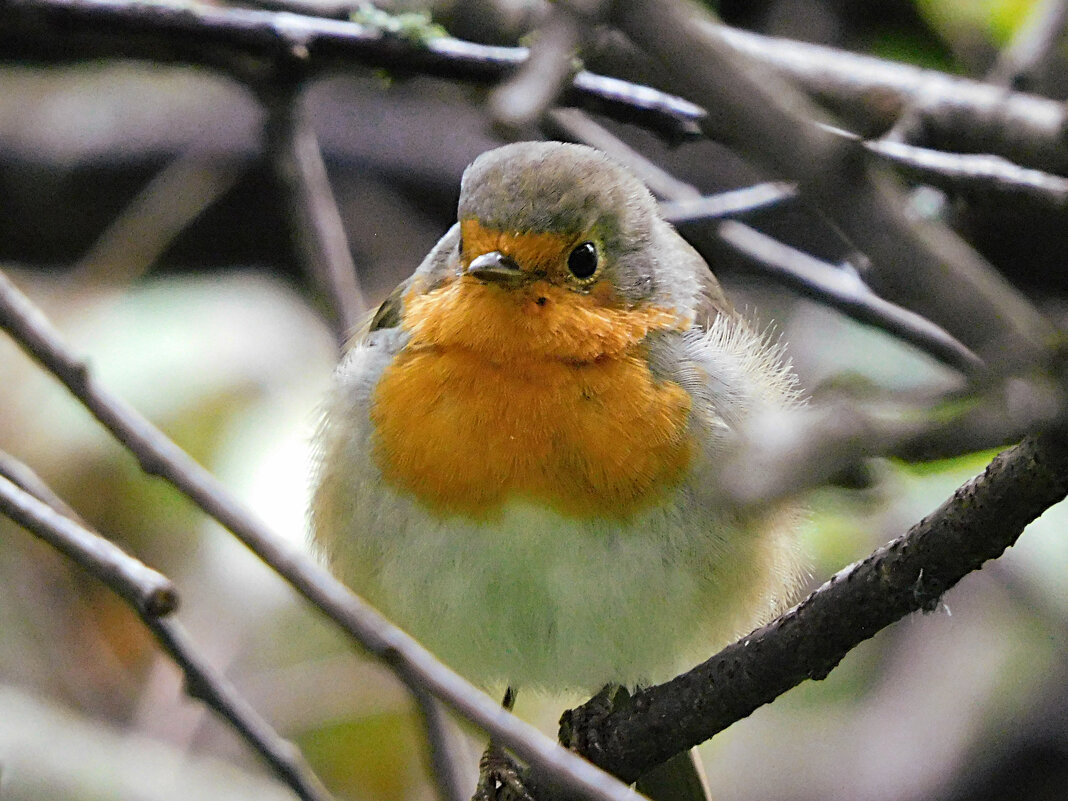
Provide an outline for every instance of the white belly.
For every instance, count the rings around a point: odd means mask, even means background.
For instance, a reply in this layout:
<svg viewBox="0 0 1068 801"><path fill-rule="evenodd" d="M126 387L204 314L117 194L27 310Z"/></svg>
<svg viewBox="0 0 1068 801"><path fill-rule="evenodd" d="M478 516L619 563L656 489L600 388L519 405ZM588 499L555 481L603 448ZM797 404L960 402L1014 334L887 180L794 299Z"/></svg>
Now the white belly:
<svg viewBox="0 0 1068 801"><path fill-rule="evenodd" d="M479 684L594 691L610 681L631 686L665 680L710 654L765 616L769 605L761 603L794 568L773 564L770 532L763 526L730 529L683 503L643 513L627 523L577 520L522 502L509 503L500 518L483 524L456 517L444 521L386 488L378 488L376 504L363 502L350 530L362 532L359 554L341 547L334 566L349 584L459 672Z"/></svg>

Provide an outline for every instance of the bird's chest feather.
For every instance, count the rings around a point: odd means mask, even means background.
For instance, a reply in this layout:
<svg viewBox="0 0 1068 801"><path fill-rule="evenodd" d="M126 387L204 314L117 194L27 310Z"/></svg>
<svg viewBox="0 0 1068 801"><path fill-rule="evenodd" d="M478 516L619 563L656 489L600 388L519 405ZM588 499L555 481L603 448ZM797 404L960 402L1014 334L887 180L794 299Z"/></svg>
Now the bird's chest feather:
<svg viewBox="0 0 1068 801"><path fill-rule="evenodd" d="M638 348L590 362L578 363L546 358L515 358L496 363L469 349L418 345L404 350L383 374L374 393L371 415L374 428L373 457L385 480L439 514L494 520L509 499L534 500L569 516L621 519L657 503L682 480L695 453L689 425L691 398L677 383L655 379Z"/></svg>

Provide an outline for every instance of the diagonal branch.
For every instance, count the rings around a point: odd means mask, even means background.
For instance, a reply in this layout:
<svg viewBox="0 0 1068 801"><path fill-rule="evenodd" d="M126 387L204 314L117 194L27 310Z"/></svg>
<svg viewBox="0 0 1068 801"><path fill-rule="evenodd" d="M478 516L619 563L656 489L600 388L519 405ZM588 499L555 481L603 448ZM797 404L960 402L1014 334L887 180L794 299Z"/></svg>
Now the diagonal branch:
<svg viewBox="0 0 1068 801"><path fill-rule="evenodd" d="M692 228L686 236L711 265L716 262L715 253L724 247L743 257L750 266L772 279L821 302L860 322L882 329L967 375L974 375L982 371L983 363L973 352L944 330L922 316L887 301L872 291L854 270L826 263L777 241L742 223L732 220L716 222L717 218L750 211L796 197L796 190L787 184L771 183L703 198L694 187L665 173L601 126L578 110L557 110L548 117L549 128L554 134L597 147L623 163L645 181L655 193L669 201L661 206L669 221L680 224L708 221L714 225Z"/></svg>
<svg viewBox="0 0 1068 801"><path fill-rule="evenodd" d="M612 20L636 43L668 68L674 87L711 112L699 121L708 136L726 141L773 172L796 181L804 194L826 213L872 262L865 278L880 295L931 318L991 362L1011 364L1043 360L1053 327L998 273L949 229L932 223L922 227L907 218L903 193L890 177L867 162L863 147L817 124L819 115L801 94L761 66L742 62L735 51L704 34L712 22L688 2L681 0L619 0Z"/></svg>
<svg viewBox="0 0 1068 801"><path fill-rule="evenodd" d="M294 745L281 737L238 692L228 679L203 658L182 627L168 616L177 606L177 594L168 579L127 554L111 542L81 523L65 503L27 467L5 453L0 452L0 511L54 547L118 594L132 606L166 652L184 673L189 694L202 700L232 726L303 801L331 801L331 797Z"/></svg>
<svg viewBox="0 0 1068 801"><path fill-rule="evenodd" d="M852 648L910 612L935 610L944 593L966 575L1011 546L1029 523L1068 494L1068 442L1057 434L1034 435L996 457L985 472L957 490L940 508L867 559L841 571L797 607L729 647L695 669L667 683L639 692L611 712L580 707L564 715L560 740L628 782L651 767L707 739L804 680L824 678Z"/></svg>
<svg viewBox="0 0 1068 801"><path fill-rule="evenodd" d="M1047 98L1007 90L1002 87L907 64L898 63L818 45L762 35L718 25L702 24L701 35L769 68L804 90L807 94L860 129L875 134L890 128L906 109L916 108L921 117L928 146L953 151L997 154L1021 165L1057 173L1068 172L1068 143L1064 134L1068 127L1068 109L1064 104Z"/></svg>
<svg viewBox="0 0 1068 801"><path fill-rule="evenodd" d="M0 456L0 511L50 545L87 572L102 582L124 599L145 619L163 617L173 612L178 607L178 594L169 579L126 553L109 540L94 533L50 506L48 500L59 500L29 469L3 452Z"/></svg>

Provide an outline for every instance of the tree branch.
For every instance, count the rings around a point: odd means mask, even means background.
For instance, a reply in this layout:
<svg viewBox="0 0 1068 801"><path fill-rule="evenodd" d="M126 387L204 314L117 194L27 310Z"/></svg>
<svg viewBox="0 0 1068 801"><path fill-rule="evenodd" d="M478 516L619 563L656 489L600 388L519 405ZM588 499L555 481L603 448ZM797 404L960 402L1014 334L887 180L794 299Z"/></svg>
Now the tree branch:
<svg viewBox="0 0 1068 801"><path fill-rule="evenodd" d="M983 474L964 485L936 511L864 561L840 571L799 606L726 649L693 670L669 682L640 692L609 713L582 707L564 714L560 740L626 781L632 781L645 770L705 740L806 679L823 679L853 647L902 617L917 610L934 611L946 590L1014 543L1026 525L1068 494L1068 448L1064 439L1048 434L1032 436L996 457Z"/></svg>
<svg viewBox="0 0 1068 801"><path fill-rule="evenodd" d="M1059 173L1068 172L1068 110L1063 103L928 69L806 43L765 36L723 26L702 24L701 35L775 70L849 122L868 132L881 132L891 127L906 108L917 107L922 119L926 142L930 147L959 152L993 153L1028 167Z"/></svg>
<svg viewBox="0 0 1068 801"><path fill-rule="evenodd" d="M428 692L512 750L525 761L553 775L572 792L595 801L622 801L631 793L623 784L562 748L533 727L503 710L498 703L437 661L426 649L375 611L317 563L278 536L231 496L218 480L131 407L96 383L84 362L74 356L42 312L29 301L6 276L0 273L0 325L15 341L61 381L138 460L146 473L164 478L226 528L316 607L370 653L382 660L415 693Z"/></svg>
<svg viewBox="0 0 1068 801"><path fill-rule="evenodd" d="M527 48L485 46L448 37L406 38L367 25L298 15L201 4L172 5L121 0L7 0L0 4L0 51L4 60L38 60L52 63L101 58L137 58L159 63L180 63L215 67L255 86L274 81L279 74L296 72L308 78L331 70L350 71L356 66L386 69L402 74L420 74L490 86L508 77L529 58ZM700 135L694 120L704 112L688 102L668 94L583 70L575 74L560 101L641 126L677 142Z"/></svg>
<svg viewBox="0 0 1068 801"><path fill-rule="evenodd" d="M264 151L272 167L289 219L296 252L306 274L327 298L339 344L343 345L355 333L368 307L362 291L341 215L336 203L317 138L301 102L301 84L296 81L280 81L260 90L267 110Z"/></svg>
<svg viewBox="0 0 1068 801"><path fill-rule="evenodd" d="M786 245L740 222L729 220L708 226L693 226L686 234L710 264L714 264L716 251L725 247L743 257L749 265L768 277L827 305L860 322L882 329L948 365L971 376L983 369L983 363L973 352L944 330L922 316L887 301L875 294L855 272L846 267L831 265ZM645 180L654 192L670 201L662 207L669 221L688 224L749 211L795 197L796 191L781 183L767 184L705 198L693 187L665 173L601 126L575 110L557 110L549 118L550 130L564 138L585 142L611 155Z"/></svg>
<svg viewBox="0 0 1068 801"><path fill-rule="evenodd" d="M0 459L0 511L43 540L102 582L130 604L145 619L164 617L178 607L178 594L169 579L130 556L112 542L90 531L49 506L46 501L35 497L34 491L41 492L46 499L55 497L29 470L4 453Z"/></svg>
<svg viewBox="0 0 1068 801"><path fill-rule="evenodd" d="M69 516L70 508L28 468L5 453L0 452L0 511L54 547L130 603L165 651L184 673L188 694L201 700L232 725L281 779L304 801L331 801L331 797L294 745L281 737L238 692L234 686L202 657L182 627L172 619L164 619L177 607L178 597L170 580L128 555L110 541Z"/></svg>
<svg viewBox="0 0 1068 801"><path fill-rule="evenodd" d="M885 174L866 163L863 147L817 124L819 115L798 92L762 67L741 61L736 52L705 33L711 23L690 4L679 0L619 0L612 19L635 43L662 62L683 94L713 112L699 120L706 135L729 143L775 173L798 182L802 192L838 224L853 243L872 260L865 278L878 294L931 318L982 356L996 363L1014 364L1047 358L1046 345L1053 333L1052 327L1012 286L949 229L932 223L921 227L906 217L903 193Z"/></svg>

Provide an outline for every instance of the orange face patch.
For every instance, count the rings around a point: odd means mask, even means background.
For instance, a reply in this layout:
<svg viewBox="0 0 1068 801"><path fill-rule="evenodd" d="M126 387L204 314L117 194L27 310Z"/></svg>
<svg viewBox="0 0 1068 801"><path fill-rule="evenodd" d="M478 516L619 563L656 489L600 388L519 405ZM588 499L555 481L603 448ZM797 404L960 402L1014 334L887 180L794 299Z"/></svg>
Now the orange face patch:
<svg viewBox="0 0 1068 801"><path fill-rule="evenodd" d="M463 247L462 261L465 269L472 259L482 254L497 251L511 256L525 272L542 274L555 279L562 279L564 272L561 268L566 259L566 255L579 241L578 237L546 232L540 233L498 231L484 226L476 219L465 219L460 224Z"/></svg>
<svg viewBox="0 0 1068 801"><path fill-rule="evenodd" d="M403 327L412 335L408 345L381 376L371 414L375 428L373 455L386 480L440 513L491 518L509 498L518 497L544 503L567 515L623 518L656 502L681 479L693 456L688 430L691 398L677 383L655 380L645 359L645 337L655 330L679 330L685 324L673 310L649 306L627 309L611 291L580 293L547 278L535 278L520 286L498 286L463 275L430 292L406 297ZM511 241L470 239L464 227L464 250L473 256L496 249L507 252L525 268L534 264L542 275L572 244L550 234L522 235Z"/></svg>

